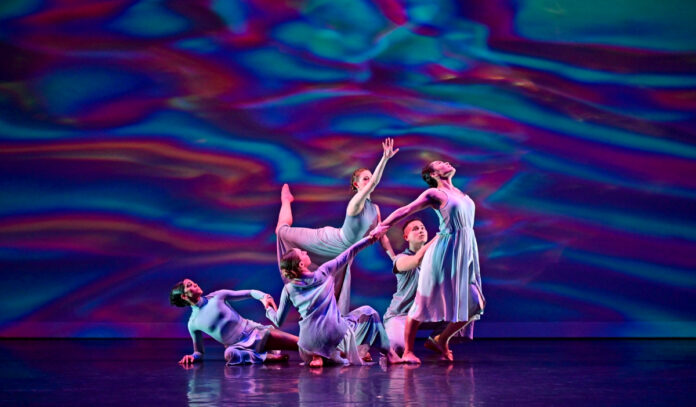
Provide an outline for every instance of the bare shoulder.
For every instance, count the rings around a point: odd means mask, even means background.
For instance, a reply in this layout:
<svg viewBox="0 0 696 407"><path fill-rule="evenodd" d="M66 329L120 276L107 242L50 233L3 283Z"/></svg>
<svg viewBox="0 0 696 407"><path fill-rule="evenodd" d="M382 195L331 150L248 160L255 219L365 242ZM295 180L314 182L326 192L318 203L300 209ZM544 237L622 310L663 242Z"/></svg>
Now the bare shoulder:
<svg viewBox="0 0 696 407"><path fill-rule="evenodd" d="M423 197L427 199L432 202L443 203L441 202L446 201L447 198L444 192L441 191L436 188L427 188L421 195L421 197Z"/></svg>

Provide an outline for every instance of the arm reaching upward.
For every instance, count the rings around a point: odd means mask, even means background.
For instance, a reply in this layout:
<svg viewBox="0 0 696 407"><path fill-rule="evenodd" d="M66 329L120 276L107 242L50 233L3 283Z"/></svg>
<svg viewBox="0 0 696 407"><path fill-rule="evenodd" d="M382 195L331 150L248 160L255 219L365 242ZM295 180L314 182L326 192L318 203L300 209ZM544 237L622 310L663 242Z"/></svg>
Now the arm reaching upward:
<svg viewBox="0 0 696 407"><path fill-rule="evenodd" d="M368 236L362 239L357 242L334 259L321 265L316 272L319 273L332 274L339 270L343 266L351 261L359 252L373 243L377 239Z"/></svg>
<svg viewBox="0 0 696 407"><path fill-rule="evenodd" d="M347 208L347 216L355 216L363 209L365 201L367 198L374 190L380 181L387 163L389 159L393 157L400 149L393 150L393 139L388 138L382 143L383 149L383 155L376 167L369 182L365 187L358 190L350 201Z"/></svg>

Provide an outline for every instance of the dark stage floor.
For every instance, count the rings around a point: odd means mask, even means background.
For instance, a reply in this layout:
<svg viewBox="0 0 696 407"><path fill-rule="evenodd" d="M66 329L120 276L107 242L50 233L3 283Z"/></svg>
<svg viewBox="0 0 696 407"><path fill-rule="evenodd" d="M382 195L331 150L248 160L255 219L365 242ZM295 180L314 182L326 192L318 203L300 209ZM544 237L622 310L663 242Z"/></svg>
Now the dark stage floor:
<svg viewBox="0 0 696 407"><path fill-rule="evenodd" d="M455 345L455 363L439 362L425 350L419 352L425 362L420 367L408 366L326 367L320 370L300 366L296 355L286 364L261 366L225 367L220 345L210 343L207 349L208 361L189 369L178 366L177 361L191 347L188 340L0 340L2 386L0 392L0 406L65 405L175 406L182 405L309 405L313 406L354 405L465 405L478 406L519 405L665 406L696 405L696 340L481 340Z"/></svg>

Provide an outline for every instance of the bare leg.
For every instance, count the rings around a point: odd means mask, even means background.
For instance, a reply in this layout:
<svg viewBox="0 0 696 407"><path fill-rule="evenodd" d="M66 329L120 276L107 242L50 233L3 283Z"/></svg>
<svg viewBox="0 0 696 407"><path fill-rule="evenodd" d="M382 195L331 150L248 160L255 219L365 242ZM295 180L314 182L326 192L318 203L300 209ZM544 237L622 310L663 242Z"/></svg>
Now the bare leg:
<svg viewBox="0 0 696 407"><path fill-rule="evenodd" d="M290 191L288 184L284 184L281 191L281 208L279 212L278 222L276 229L276 233L281 226L286 224L291 226L293 222L293 217L291 208L291 204L294 200L294 197Z"/></svg>
<svg viewBox="0 0 696 407"><path fill-rule="evenodd" d="M313 355L312 361L310 363L310 367L322 367L323 365L323 359L322 357L317 355Z"/></svg>
<svg viewBox="0 0 696 407"><path fill-rule="evenodd" d="M265 347L266 350L298 350L298 337L276 329L272 329L269 334Z"/></svg>
<svg viewBox="0 0 696 407"><path fill-rule="evenodd" d="M420 364L421 362L419 358L413 353L415 340L418 328L420 325L420 321L415 320L409 317L408 317L406 322L404 335L405 345L403 355L401 359L403 363L407 363Z"/></svg>
<svg viewBox="0 0 696 407"><path fill-rule="evenodd" d="M442 350L443 356L447 359L451 361L453 360L453 355L451 351L448 346L449 340L452 336L466 325L469 323L466 320L461 322L455 322L449 323L443 332L442 332L434 338L438 347Z"/></svg>

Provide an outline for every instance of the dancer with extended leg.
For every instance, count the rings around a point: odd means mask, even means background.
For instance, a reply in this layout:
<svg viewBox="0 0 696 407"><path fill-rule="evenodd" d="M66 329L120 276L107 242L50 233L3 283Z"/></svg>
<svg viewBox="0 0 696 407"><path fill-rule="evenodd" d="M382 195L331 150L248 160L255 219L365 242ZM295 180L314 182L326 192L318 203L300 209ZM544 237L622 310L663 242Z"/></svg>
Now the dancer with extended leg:
<svg viewBox="0 0 696 407"><path fill-rule="evenodd" d="M391 351L388 338L377 312L369 306L360 307L344 316L340 313L334 294L334 275L355 257L359 251L370 245L375 239L366 236L333 260L323 264L314 272L308 268L312 260L305 251L295 248L287 252L281 260L281 267L288 281L283 288L277 310L271 307L267 308L267 316L278 328L282 325L292 304L301 315L299 340L298 344L301 357L312 367L322 366L325 359L342 364L363 364L358 347L376 345L389 363L399 362L399 358Z"/></svg>
<svg viewBox="0 0 696 407"><path fill-rule="evenodd" d="M381 219L379 207L371 201L370 196L379 183L388 160L394 156L398 151L393 149L393 140L388 138L382 143L383 155L373 173L364 167L355 171L351 180L351 187L355 194L349 202L346 211L346 216L341 229L329 226L317 229L293 227L293 219L291 205L294 199L287 184L283 185L281 193L281 207L276 229L278 262L283 255L294 248L309 252L315 263L309 266L309 270L315 270L318 265L336 257L368 233ZM339 309L342 313L348 313L350 304L350 263L348 263L336 273L335 295L338 301ZM392 260L395 255L387 238L383 237L380 242ZM284 283L288 280L283 277Z"/></svg>
<svg viewBox="0 0 696 407"><path fill-rule="evenodd" d="M200 287L190 279L185 279L175 285L170 293L170 304L180 307L190 306L192 311L188 323L188 328L193 341L194 352L183 357L178 363L186 365L201 361L204 352L202 333L206 333L226 347L224 355L228 365L251 363L266 363L288 360L287 355L279 355L267 354L267 350L297 350L297 337L269 326L260 324L241 317L228 302L252 298L261 301L266 309L274 309L276 305L270 295L257 290L219 290L204 296Z"/></svg>
<svg viewBox="0 0 696 407"><path fill-rule="evenodd" d="M475 207L474 202L452 184L452 179L456 171L448 162L435 161L428 164L422 171L423 179L432 187L425 191L413 202L396 210L371 232L371 236L380 237L395 223L416 212L429 207L434 208L440 219L440 229L436 242L427 249L421 262L421 269L414 303L409 311L405 329L405 349L402 359L408 363L420 363L413 350L417 329L422 322L433 322L444 321L449 322L448 327L433 342L447 360L454 360L448 345L450 337L469 322L479 318L485 306L485 300L482 293L477 242L473 231Z"/></svg>

